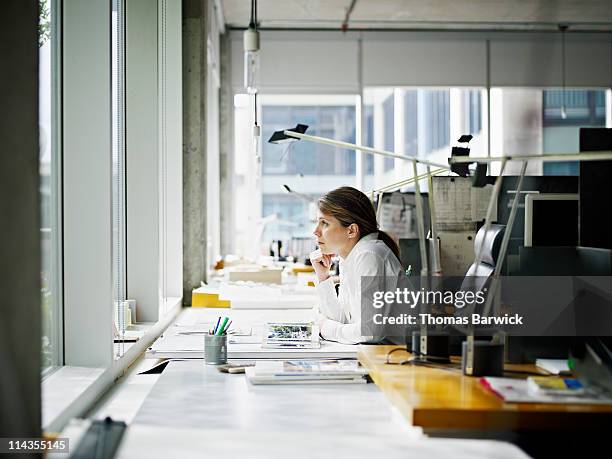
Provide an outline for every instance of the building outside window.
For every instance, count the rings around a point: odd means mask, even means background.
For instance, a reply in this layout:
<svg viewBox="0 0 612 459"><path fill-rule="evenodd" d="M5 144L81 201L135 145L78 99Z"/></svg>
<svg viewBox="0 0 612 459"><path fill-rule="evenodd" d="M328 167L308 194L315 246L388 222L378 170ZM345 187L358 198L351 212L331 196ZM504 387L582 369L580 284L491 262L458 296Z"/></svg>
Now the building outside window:
<svg viewBox="0 0 612 459"><path fill-rule="evenodd" d="M305 141L277 145L266 142L274 131L293 126L299 123L308 125L308 134L352 143L356 143L356 96L326 95L322 96L280 95L259 95L262 131L261 144L261 172L259 184L254 187L262 194L258 209L244 197L237 195L236 208L241 219L245 213L254 230L250 235L243 235L243 239L251 238L249 243L242 243L244 247L254 244L258 247L255 252L247 250L251 254L267 254L272 240L283 240L283 247L288 248L292 239L311 238L316 214L314 210L314 201L327 191L342 186L356 186L356 151ZM238 126L243 118L236 118L237 128L249 132L250 126ZM237 155L244 155L246 162L253 152L237 151ZM286 191L285 185L296 192L292 194ZM258 241L253 240L261 233Z"/></svg>

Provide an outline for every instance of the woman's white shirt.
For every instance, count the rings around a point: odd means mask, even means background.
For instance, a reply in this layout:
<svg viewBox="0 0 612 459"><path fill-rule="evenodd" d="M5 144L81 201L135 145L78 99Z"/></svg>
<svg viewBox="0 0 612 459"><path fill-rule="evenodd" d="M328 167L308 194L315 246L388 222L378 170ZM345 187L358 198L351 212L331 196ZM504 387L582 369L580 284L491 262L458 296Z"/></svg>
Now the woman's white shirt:
<svg viewBox="0 0 612 459"><path fill-rule="evenodd" d="M337 295L332 277L320 283L316 286L320 301L320 312L325 318L321 323L320 333L324 339L350 344L355 344L372 340L372 336L363 336L361 328L361 286L362 276L376 276L376 279L368 278L367 292L380 291L393 291L397 284L397 278L402 269L400 262L394 254L382 240L378 240L378 232L374 232L361 238L345 259L340 258L340 287Z"/></svg>

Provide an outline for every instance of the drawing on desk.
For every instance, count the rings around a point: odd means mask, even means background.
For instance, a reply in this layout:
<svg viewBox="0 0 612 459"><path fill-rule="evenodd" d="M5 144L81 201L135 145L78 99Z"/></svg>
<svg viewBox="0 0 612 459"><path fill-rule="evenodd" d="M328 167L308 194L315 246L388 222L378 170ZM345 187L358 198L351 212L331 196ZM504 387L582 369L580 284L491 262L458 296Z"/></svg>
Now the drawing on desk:
<svg viewBox="0 0 612 459"><path fill-rule="evenodd" d="M310 348L319 348L320 344L318 327L311 323L267 323L264 332L264 339L262 347L287 347Z"/></svg>

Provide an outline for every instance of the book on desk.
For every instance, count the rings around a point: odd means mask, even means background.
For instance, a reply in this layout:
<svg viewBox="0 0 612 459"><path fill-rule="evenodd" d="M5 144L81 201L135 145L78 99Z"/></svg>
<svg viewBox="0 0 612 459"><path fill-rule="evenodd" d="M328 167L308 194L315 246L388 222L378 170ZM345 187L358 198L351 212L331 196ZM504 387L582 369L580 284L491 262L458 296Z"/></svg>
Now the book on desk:
<svg viewBox="0 0 612 459"><path fill-rule="evenodd" d="M363 384L368 382L366 369L355 360L329 360L325 361L293 360L291 361L257 361L255 366L246 368L246 378L252 384L339 384L343 383L352 384Z"/></svg>

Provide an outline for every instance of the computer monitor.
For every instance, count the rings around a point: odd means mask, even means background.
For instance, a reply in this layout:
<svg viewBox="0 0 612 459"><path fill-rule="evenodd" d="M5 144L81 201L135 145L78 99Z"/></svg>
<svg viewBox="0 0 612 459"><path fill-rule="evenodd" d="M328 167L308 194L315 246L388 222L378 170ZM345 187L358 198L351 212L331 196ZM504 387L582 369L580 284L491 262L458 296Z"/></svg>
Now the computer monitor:
<svg viewBox="0 0 612 459"><path fill-rule="evenodd" d="M525 220L524 247L539 246L577 246L579 242L578 224L579 218L579 194L568 194L555 193L551 194L528 194L525 198Z"/></svg>

